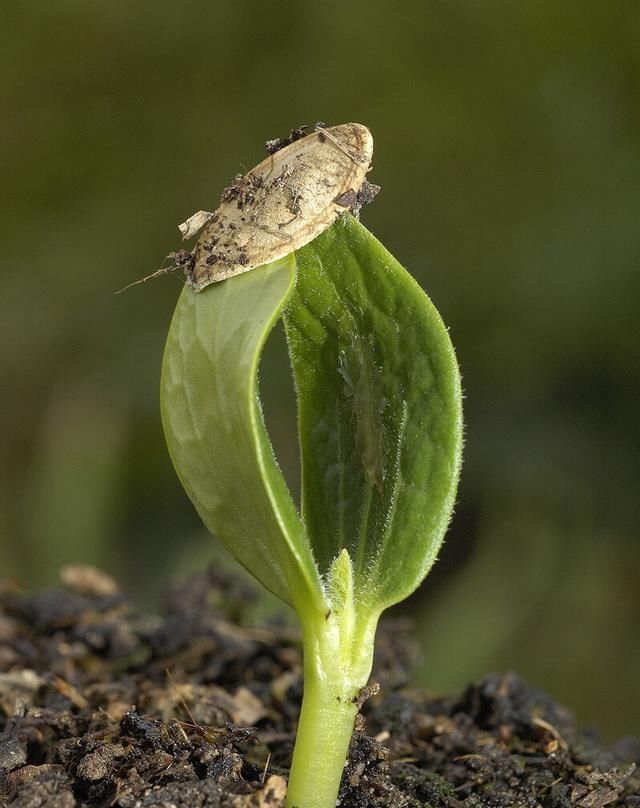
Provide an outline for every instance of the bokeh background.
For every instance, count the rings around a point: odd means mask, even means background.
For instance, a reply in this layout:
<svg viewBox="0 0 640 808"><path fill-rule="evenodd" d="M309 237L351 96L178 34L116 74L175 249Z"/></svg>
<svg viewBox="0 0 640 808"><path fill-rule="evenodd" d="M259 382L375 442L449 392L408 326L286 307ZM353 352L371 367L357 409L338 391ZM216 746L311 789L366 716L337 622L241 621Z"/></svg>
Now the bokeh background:
<svg viewBox="0 0 640 808"><path fill-rule="evenodd" d="M583 724L598 724L607 737L640 731L640 612L638 532L640 212L640 6L636 0L520 0L516 3L476 0L310 2L29 0L4 5L0 76L1 315L0 570L33 588L55 583L60 563L78 560L96 563L119 577L139 603L153 606L170 577L202 565L216 553L174 476L163 442L157 400L163 338L181 285L170 276L114 297L113 291L156 268L179 243L176 225L198 208L212 208L233 175L263 158L263 142L304 123L359 121L372 128L376 144L373 178L384 189L362 220L416 276L439 306L457 346L466 390L467 450L457 512L440 562L421 590L401 610L414 616L423 655L419 681L436 690L451 690L490 670L514 669L572 706ZM286 473L296 479L295 417L282 338L276 334L261 374L269 424Z"/></svg>

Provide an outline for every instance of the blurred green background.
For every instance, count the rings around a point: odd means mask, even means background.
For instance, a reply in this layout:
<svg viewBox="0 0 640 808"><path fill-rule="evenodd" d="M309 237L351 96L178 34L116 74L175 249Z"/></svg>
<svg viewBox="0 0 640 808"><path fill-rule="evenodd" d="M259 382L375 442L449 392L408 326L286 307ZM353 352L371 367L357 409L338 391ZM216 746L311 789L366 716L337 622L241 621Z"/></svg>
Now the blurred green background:
<svg viewBox="0 0 640 808"><path fill-rule="evenodd" d="M159 422L158 385L162 345L180 284L169 276L114 298L113 291L154 270L179 241L176 225L198 208L211 209L234 174L263 158L263 142L304 123L358 121L371 127L376 144L373 179L384 189L362 220L417 277L441 310L457 347L466 389L467 450L457 513L439 563L422 589L400 611L413 614L424 653L421 683L448 691L490 670L514 669L572 706L583 724L597 723L608 737L640 730L640 559L637 540L640 252L640 6L636 0L563 2L470 0L311 2L29 0L4 5L0 79L1 300L0 569L34 587L54 583L60 563L84 559L119 575L138 602L153 605L171 575L204 564L214 551L171 469ZM281 335L270 348L262 376L268 419L285 471L296 477L295 417Z"/></svg>

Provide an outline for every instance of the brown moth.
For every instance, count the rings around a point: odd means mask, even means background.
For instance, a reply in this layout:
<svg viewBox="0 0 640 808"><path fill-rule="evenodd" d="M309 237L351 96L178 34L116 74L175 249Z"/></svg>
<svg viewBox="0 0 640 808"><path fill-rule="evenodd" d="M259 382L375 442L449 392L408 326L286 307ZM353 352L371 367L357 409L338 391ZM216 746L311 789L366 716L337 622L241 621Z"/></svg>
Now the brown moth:
<svg viewBox="0 0 640 808"><path fill-rule="evenodd" d="M328 128L319 125L308 136L299 136L282 147L272 146L274 150L267 158L224 190L219 207L214 213L198 212L179 227L186 239L203 227L189 263L184 266L188 284L197 292L209 285L283 257L308 243L331 225L345 209L357 214L362 205L372 200L379 188L366 182L366 175L372 164L373 140L368 128L360 124L350 123Z"/></svg>

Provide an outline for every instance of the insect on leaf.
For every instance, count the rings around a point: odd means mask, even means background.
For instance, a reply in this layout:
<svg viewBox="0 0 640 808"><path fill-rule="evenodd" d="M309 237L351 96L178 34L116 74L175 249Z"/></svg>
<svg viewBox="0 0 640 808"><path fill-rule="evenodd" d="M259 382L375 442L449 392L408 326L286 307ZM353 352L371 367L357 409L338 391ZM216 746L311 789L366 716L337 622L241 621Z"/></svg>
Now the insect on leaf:
<svg viewBox="0 0 640 808"><path fill-rule="evenodd" d="M320 128L276 151L224 190L219 207L212 213L200 211L179 227L185 238L194 234L199 226L205 224L194 250L192 266L187 270L187 281L197 291L209 285L250 270L287 255L311 241L348 208L356 210L374 197L377 187L364 181L371 164L373 141L370 131L361 124L349 123L327 128Z"/></svg>

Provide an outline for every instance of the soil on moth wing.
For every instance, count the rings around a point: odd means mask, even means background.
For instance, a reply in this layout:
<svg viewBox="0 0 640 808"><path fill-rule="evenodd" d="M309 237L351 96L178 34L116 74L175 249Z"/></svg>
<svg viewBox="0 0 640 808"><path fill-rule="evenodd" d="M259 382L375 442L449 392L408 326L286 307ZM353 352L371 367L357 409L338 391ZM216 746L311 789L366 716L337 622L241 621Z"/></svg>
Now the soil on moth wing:
<svg viewBox="0 0 640 808"><path fill-rule="evenodd" d="M67 589L27 597L7 584L0 591L0 804L14 808L162 808L277 808L282 805L302 689L299 639L293 630L276 624L253 628L242 625L242 613L251 595L212 570L171 591L162 617L138 614L109 579L89 569L66 570ZM383 688L364 704L343 777L340 808L412 808L419 805L434 808L599 808L603 806L640 806L640 780L631 763L640 756L640 742L632 739L604 751L593 737L580 733L568 711L512 674L488 676L459 694L440 698L407 687L412 653L404 639L408 632L396 622L381 628L374 678Z"/></svg>

